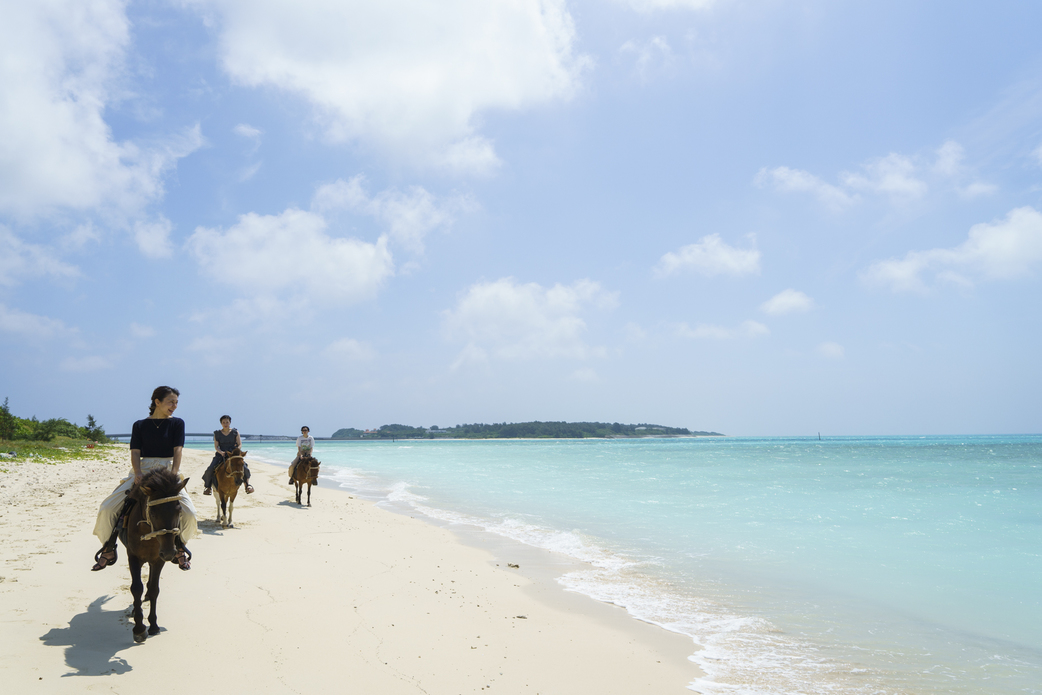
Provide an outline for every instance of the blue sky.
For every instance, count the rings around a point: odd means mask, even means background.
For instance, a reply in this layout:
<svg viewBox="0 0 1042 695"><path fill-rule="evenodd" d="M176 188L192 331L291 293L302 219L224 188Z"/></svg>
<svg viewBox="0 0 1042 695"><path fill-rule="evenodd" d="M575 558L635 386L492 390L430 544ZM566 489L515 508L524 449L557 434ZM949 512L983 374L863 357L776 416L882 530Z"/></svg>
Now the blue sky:
<svg viewBox="0 0 1042 695"><path fill-rule="evenodd" d="M990 433L1040 432L1042 225L1042 7L1036 3L639 0L468 0L355 2L342 0L4 1L0 56L0 391L16 414L84 421L89 412L112 433L145 415L151 388L166 383L182 390L180 413L192 431L210 431L225 412L244 433L293 433L305 422L320 436L345 426L548 420L651 422L743 435Z"/></svg>

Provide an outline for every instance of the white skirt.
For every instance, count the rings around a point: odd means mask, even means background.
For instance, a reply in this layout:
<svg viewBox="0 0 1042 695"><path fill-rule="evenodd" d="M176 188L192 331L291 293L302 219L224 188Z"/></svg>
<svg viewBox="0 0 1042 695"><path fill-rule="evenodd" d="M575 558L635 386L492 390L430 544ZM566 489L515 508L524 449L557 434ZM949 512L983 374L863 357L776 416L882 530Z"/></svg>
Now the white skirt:
<svg viewBox="0 0 1042 695"><path fill-rule="evenodd" d="M111 536L119 513L126 499L126 493L133 485L134 475L132 471L102 503L99 509L94 534L104 545ZM183 487L179 494L181 506L180 536L185 543L198 535L197 518L195 507L186 490ZM162 466L172 468L173 458L142 458L140 464L143 475L153 468Z"/></svg>

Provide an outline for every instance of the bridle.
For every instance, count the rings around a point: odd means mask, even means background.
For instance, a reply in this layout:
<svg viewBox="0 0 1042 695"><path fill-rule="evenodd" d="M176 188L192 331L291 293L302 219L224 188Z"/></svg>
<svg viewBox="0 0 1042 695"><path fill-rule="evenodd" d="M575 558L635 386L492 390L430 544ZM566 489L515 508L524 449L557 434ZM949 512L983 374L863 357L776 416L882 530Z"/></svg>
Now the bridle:
<svg viewBox="0 0 1042 695"><path fill-rule="evenodd" d="M180 528L176 527L169 529L162 529L158 531L155 530L151 519L150 511L153 506L174 502L181 498L178 494L173 496L157 499L147 498L144 521L138 523L147 523L150 530L151 531L140 538L143 542L162 535L169 534L180 534Z"/></svg>
<svg viewBox="0 0 1042 695"><path fill-rule="evenodd" d="M313 478L317 479L317 472L320 467L320 462L312 456L308 455L308 459L314 464L308 466L309 473L307 483Z"/></svg>
<svg viewBox="0 0 1042 695"><path fill-rule="evenodd" d="M219 464L215 470L215 472L223 469L227 472L235 472L231 470L231 463L232 459L240 459L245 465L245 457L241 455L229 455Z"/></svg>

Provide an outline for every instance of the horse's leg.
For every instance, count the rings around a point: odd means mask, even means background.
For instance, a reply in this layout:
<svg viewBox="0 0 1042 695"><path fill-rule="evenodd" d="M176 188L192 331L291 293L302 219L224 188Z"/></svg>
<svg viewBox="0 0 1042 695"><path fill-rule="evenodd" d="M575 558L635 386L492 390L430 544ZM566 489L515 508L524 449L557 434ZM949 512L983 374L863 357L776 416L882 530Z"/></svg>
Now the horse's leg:
<svg viewBox="0 0 1042 695"><path fill-rule="evenodd" d="M217 513L216 522L221 523L222 521L222 510L221 495L219 483L216 479L213 481L214 497L217 509Z"/></svg>
<svg viewBox="0 0 1042 695"><path fill-rule="evenodd" d="M127 550L129 567L132 579L131 586L131 590L134 602L133 609L133 616L135 624L133 630L133 637L135 642L139 643L144 642L146 638L145 629L143 622L142 602L143 584L141 578L141 560L128 549Z"/></svg>
<svg viewBox="0 0 1042 695"><path fill-rule="evenodd" d="M309 479L308 483L307 498L307 506L309 507L311 506L310 497L312 485Z"/></svg>
<svg viewBox="0 0 1042 695"><path fill-rule="evenodd" d="M237 493L238 488L236 487L232 492L228 499L227 518L226 516L228 528L234 526L232 519L233 509L234 503Z"/></svg>
<svg viewBox="0 0 1042 695"><path fill-rule="evenodd" d="M222 526L222 528L227 526L227 498L223 490L219 489L218 494L220 499L219 512L219 520Z"/></svg>
<svg viewBox="0 0 1042 695"><path fill-rule="evenodd" d="M302 494L302 485L299 481L295 481L296 493L296 501L298 504L302 504L301 500Z"/></svg>
<svg viewBox="0 0 1042 695"><path fill-rule="evenodd" d="M148 634L153 636L159 634L160 628L157 623L157 613L156 609L158 596L160 592L160 575L163 567L166 563L160 559L149 563L149 575L148 588L146 596L150 603L149 624Z"/></svg>

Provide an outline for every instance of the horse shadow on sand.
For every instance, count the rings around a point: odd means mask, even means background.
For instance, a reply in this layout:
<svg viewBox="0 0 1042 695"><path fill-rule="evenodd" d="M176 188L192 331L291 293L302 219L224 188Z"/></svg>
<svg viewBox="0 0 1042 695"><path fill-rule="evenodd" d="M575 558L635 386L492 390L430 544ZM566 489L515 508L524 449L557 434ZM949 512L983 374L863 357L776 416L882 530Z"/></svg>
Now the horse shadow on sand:
<svg viewBox="0 0 1042 695"><path fill-rule="evenodd" d="M290 507L296 509L300 509L307 510L308 508L306 504L303 505L291 499L287 500L283 500L277 503L277 506Z"/></svg>
<svg viewBox="0 0 1042 695"><path fill-rule="evenodd" d="M91 602L86 611L73 617L66 628L54 628L39 638L46 646L65 647L65 663L73 670L61 677L76 676L99 676L128 673L133 667L123 658L116 656L117 653L134 646L130 636L126 612L118 613L101 609L113 596L102 596Z"/></svg>
<svg viewBox="0 0 1042 695"><path fill-rule="evenodd" d="M200 533L207 536L224 536L223 532L229 530L236 530L234 526L226 528L224 527L218 522L212 519L198 519L197 523L197 527Z"/></svg>

